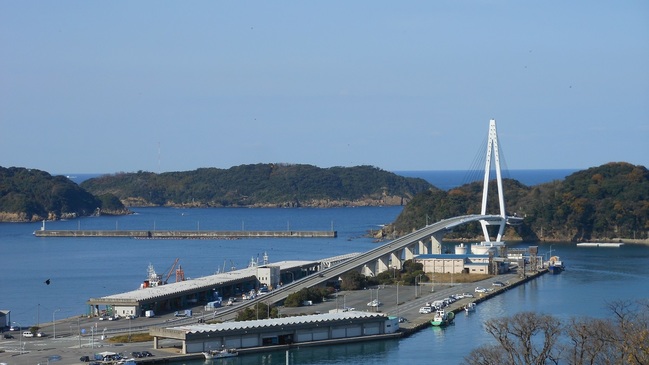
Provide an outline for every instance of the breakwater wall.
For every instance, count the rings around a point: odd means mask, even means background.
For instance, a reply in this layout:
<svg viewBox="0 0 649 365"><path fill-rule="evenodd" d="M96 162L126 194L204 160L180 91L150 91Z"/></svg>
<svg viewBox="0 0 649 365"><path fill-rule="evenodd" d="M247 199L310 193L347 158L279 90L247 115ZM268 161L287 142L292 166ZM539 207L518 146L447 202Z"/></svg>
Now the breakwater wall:
<svg viewBox="0 0 649 365"><path fill-rule="evenodd" d="M141 239L222 239L245 238L337 238L337 231L231 231L190 231L168 230L65 230L39 230L33 232L36 237L126 237Z"/></svg>

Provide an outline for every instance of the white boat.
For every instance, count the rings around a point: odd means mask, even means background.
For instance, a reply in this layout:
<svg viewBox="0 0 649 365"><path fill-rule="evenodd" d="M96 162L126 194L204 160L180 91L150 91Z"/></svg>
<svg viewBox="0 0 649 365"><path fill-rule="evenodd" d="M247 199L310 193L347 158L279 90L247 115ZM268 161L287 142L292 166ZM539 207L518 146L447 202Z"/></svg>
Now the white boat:
<svg viewBox="0 0 649 365"><path fill-rule="evenodd" d="M472 302L465 305L464 309L467 313L475 311L476 305L474 302Z"/></svg>
<svg viewBox="0 0 649 365"><path fill-rule="evenodd" d="M212 350L204 352L203 353L204 356L206 360L209 360L223 358L234 357L238 356L238 351L235 349L223 349L219 350Z"/></svg>

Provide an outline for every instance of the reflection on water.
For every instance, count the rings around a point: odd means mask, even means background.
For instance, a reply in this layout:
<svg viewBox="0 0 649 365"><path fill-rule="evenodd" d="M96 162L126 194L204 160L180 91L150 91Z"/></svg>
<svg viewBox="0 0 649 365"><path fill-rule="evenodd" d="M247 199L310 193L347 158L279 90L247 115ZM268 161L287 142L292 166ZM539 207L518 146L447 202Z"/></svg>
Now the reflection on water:
<svg viewBox="0 0 649 365"><path fill-rule="evenodd" d="M360 364L385 363L387 354L396 349L399 345L398 340L384 340L380 341L360 342L355 343L313 347L293 348L289 350L272 351L265 353L242 355L238 357L234 358L206 361L197 360L192 362L183 362L187 365L212 364L218 365L222 364L241 365L266 365L291 364Z"/></svg>

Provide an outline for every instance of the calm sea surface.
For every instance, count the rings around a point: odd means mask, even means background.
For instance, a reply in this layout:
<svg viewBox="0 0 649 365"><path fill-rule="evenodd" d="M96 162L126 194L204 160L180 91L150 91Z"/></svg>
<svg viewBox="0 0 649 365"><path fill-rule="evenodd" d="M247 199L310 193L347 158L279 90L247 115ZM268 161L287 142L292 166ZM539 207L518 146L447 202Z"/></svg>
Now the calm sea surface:
<svg viewBox="0 0 649 365"><path fill-rule="evenodd" d="M246 267L249 261L268 253L271 261L316 259L353 252L361 252L376 247L377 243L363 236L366 232L393 221L401 211L401 207L373 207L369 208L298 209L193 209L147 208L134 209L138 214L124 217L99 217L47 223L47 229L144 229L222 230L247 229L337 230L340 237L333 239L252 239L230 240L138 240L114 238L36 238L32 234L41 224L0 224L0 251L3 273L0 283L0 309L11 310L11 319L24 326L50 321L55 310L57 318L87 313L87 298L109 295L137 288L146 275L148 263L152 263L158 272L167 271L177 257L188 278L212 274L220 270ZM622 299L647 298L649 294L649 246L627 244L619 248L578 248L573 244L539 244L539 252L561 256L568 268L562 275L547 275L480 304L475 314L457 316L455 325L441 330L430 328L405 339L292 350L288 353L292 364L358 364L413 363L457 364L471 349L493 340L481 329L484 320L523 311L538 311L566 319L572 316L607 317L606 302ZM241 356L230 360L227 364L286 364L285 351L260 355ZM50 286L44 283L49 278ZM524 243L514 246L528 246Z"/></svg>

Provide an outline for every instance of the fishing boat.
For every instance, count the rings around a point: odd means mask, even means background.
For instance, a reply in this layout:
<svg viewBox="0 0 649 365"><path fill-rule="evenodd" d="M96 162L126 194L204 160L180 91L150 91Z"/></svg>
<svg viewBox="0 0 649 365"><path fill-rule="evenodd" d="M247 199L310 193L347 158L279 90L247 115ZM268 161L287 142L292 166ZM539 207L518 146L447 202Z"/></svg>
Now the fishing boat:
<svg viewBox="0 0 649 365"><path fill-rule="evenodd" d="M465 305L464 309L467 313L475 311L476 305L474 302L472 302Z"/></svg>
<svg viewBox="0 0 649 365"><path fill-rule="evenodd" d="M562 262L559 257L560 256L552 256L549 261L548 264L548 269L550 273L554 275L559 274L565 269L565 268Z"/></svg>
<svg viewBox="0 0 649 365"><path fill-rule="evenodd" d="M453 312L447 312L442 309L436 311L434 318L429 322L434 326L439 326L437 327L446 326L452 323L454 319L455 315Z"/></svg>
<svg viewBox="0 0 649 365"><path fill-rule="evenodd" d="M219 350L212 350L204 352L203 353L204 356L206 360L209 360L223 358L235 357L238 356L238 351L235 349L224 349L226 348Z"/></svg>

